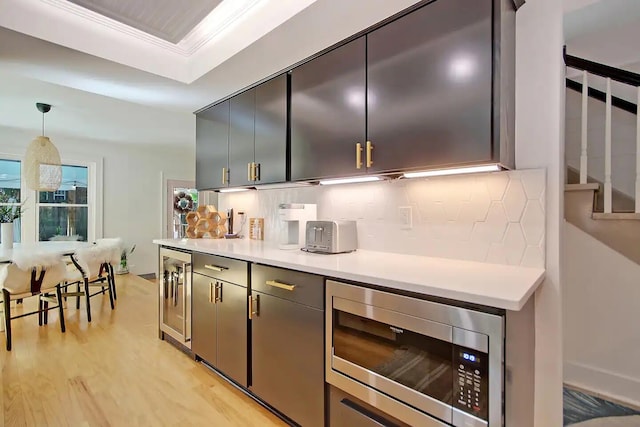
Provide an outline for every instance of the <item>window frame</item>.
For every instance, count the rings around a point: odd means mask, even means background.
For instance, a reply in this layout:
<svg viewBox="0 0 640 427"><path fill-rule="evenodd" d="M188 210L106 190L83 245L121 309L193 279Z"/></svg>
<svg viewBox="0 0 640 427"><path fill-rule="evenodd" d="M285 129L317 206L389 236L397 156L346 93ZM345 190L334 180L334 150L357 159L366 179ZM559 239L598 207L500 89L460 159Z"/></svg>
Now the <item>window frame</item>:
<svg viewBox="0 0 640 427"><path fill-rule="evenodd" d="M102 204L103 190L103 157L95 157L91 159L62 158L62 165L86 167L88 180L87 185L87 206L88 210L87 217L87 241L92 242L103 236L103 208ZM21 169L20 201L23 205L24 209L21 221L20 241L24 244L39 243L39 207L38 192L28 188L25 177L23 156L4 152L0 152L0 159L20 161ZM41 205L58 206L77 206L49 203Z"/></svg>
<svg viewBox="0 0 640 427"><path fill-rule="evenodd" d="M57 203L55 191L53 201L46 203L39 202L39 192L31 190L34 194L35 226L35 242L40 242L40 207L56 207L60 208L87 207L87 232L86 241L91 242L96 241L95 220L95 195L96 191L95 178L95 163L91 162L73 161L66 161L62 160L62 166L87 167L87 204L79 204Z"/></svg>
<svg viewBox="0 0 640 427"><path fill-rule="evenodd" d="M18 207L23 205L25 198L25 194L24 190L25 186L24 175L23 160L18 156L12 155L6 154L0 154L0 160L13 161L18 161L20 164L20 200L14 203L0 203L0 206L14 206ZM17 244L24 241L23 233L24 235L24 215L22 215L20 219L20 233L14 233L14 242L17 236Z"/></svg>

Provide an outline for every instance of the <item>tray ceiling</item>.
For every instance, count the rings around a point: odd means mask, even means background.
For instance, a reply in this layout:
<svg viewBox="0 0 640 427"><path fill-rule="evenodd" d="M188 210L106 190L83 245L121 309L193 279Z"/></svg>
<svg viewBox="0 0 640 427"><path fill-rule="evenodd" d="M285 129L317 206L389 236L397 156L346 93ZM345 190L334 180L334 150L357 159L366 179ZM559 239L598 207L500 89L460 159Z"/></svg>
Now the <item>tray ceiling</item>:
<svg viewBox="0 0 640 427"><path fill-rule="evenodd" d="M105 0L67 0L73 3L112 19L174 44L179 42L222 2L222 0L135 0L127 1Z"/></svg>
<svg viewBox="0 0 640 427"><path fill-rule="evenodd" d="M63 0L0 0L0 26L76 50L184 83L191 83L255 42L318 0ZM168 37L177 42L167 41Z"/></svg>

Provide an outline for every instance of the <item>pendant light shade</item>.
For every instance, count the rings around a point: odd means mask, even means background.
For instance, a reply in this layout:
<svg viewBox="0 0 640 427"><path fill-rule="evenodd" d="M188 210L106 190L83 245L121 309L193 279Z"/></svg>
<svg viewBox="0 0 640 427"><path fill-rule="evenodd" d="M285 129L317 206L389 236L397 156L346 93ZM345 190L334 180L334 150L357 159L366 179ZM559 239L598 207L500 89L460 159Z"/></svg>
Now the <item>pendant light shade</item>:
<svg viewBox="0 0 640 427"><path fill-rule="evenodd" d="M35 138L29 145L26 152L24 162L26 182L29 188L38 191L54 191L59 188L62 180L62 171L60 155L57 149L48 137L44 136L44 114L51 110L51 106L47 104L37 103L36 105L39 111L43 113L43 128L42 135Z"/></svg>

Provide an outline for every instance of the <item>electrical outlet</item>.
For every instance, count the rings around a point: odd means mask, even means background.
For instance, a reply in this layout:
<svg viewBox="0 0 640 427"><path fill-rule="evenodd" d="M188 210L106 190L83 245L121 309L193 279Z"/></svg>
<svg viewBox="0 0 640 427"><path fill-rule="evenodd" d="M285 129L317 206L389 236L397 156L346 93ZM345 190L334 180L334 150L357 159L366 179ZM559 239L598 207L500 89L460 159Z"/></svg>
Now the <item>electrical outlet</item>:
<svg viewBox="0 0 640 427"><path fill-rule="evenodd" d="M399 216L401 228L402 229L408 230L412 229L412 206L400 206L398 209Z"/></svg>

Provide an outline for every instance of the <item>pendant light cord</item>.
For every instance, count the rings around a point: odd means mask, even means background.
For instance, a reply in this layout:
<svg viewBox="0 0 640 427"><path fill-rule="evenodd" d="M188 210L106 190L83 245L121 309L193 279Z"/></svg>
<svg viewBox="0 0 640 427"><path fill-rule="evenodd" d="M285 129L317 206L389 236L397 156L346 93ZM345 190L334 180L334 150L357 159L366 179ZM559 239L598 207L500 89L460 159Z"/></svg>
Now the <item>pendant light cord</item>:
<svg viewBox="0 0 640 427"><path fill-rule="evenodd" d="M45 114L43 111L42 116L42 135L44 138L45 134L45 123L44 118Z"/></svg>

